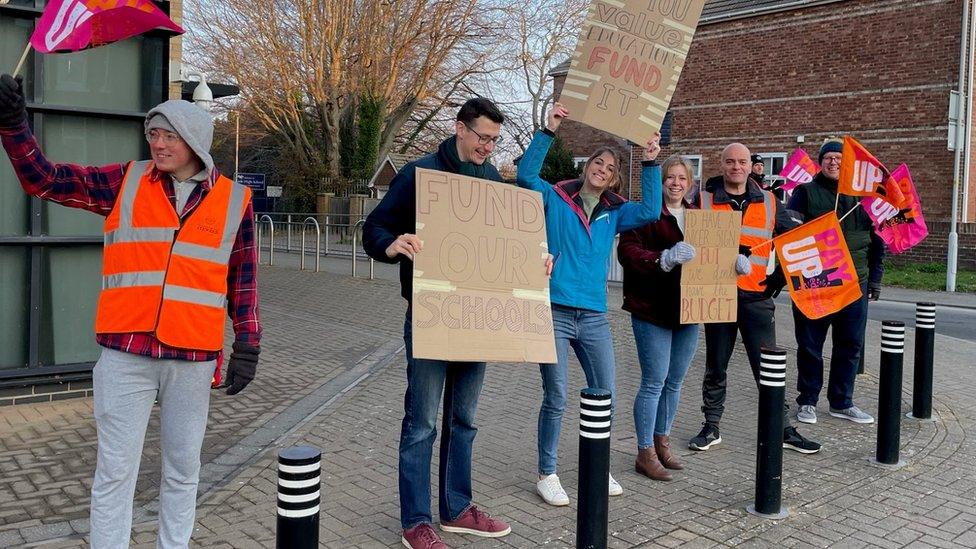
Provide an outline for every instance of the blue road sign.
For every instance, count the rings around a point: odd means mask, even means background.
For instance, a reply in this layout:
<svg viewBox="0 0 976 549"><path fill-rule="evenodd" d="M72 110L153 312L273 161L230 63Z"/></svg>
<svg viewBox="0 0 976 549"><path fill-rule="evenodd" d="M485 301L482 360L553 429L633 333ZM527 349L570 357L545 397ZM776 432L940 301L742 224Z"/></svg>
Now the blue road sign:
<svg viewBox="0 0 976 549"><path fill-rule="evenodd" d="M237 183L247 186L256 191L264 191L266 188L266 175L262 173L237 173Z"/></svg>

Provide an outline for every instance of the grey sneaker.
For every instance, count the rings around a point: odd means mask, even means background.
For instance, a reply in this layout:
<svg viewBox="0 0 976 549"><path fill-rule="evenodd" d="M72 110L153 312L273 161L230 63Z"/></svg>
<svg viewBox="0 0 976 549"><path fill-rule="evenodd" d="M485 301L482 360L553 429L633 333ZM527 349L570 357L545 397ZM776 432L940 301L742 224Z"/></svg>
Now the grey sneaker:
<svg viewBox="0 0 976 549"><path fill-rule="evenodd" d="M862 411L857 406L852 406L848 408L839 410L831 407L829 410L830 415L836 417L844 419L861 424L870 424L874 422L874 418L870 415Z"/></svg>
<svg viewBox="0 0 976 549"><path fill-rule="evenodd" d="M816 407L813 405L800 405L795 418L802 423L813 424L817 424L817 418Z"/></svg>

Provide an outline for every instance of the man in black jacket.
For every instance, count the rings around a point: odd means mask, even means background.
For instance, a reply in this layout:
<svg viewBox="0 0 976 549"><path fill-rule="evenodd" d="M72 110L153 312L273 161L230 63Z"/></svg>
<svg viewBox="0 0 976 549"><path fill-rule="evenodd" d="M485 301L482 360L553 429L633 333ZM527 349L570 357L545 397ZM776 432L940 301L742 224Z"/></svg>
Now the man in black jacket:
<svg viewBox="0 0 976 549"><path fill-rule="evenodd" d="M856 268L862 291L862 298L837 312L815 320L806 318L797 307L793 307L794 324L797 343L798 394L796 401L799 406L796 419L805 423L817 423L816 406L823 383L823 348L828 329L832 329L832 346L827 397L830 415L861 424L871 424L875 419L853 404L853 388L863 347L867 315L867 301L879 299L883 269L884 243L874 232L871 220L860 204L860 197L842 195L837 199L838 180L842 155L842 141L830 138L822 145L819 155L821 170L812 182L796 187L788 206L809 221L836 209L838 217L855 210L841 221L841 229Z"/></svg>
<svg viewBox="0 0 976 549"><path fill-rule="evenodd" d="M702 385L704 423L700 433L689 441L690 450L705 451L722 442L719 428L726 398L727 369L736 340L740 333L755 380L758 386L761 348L776 345L774 293L782 287L781 283L774 286L766 273L773 253L771 237L796 227L800 221L794 214L780 205L768 191L763 190L749 177L752 164L748 148L740 143L732 143L723 150L721 157L723 175L708 179L700 196L702 209L741 212L740 254L736 260L737 284L737 322L705 324L706 368ZM783 447L802 453L811 454L820 451L821 445L804 437L790 424L787 411L784 406Z"/></svg>
<svg viewBox="0 0 976 549"><path fill-rule="evenodd" d="M401 294L408 303L404 327L408 382L404 400L405 414L402 422L399 450L399 491L403 544L414 549L441 549L447 547L431 526L430 498L430 467L439 403L443 392L444 406L439 465L439 505L440 527L444 531L466 533L484 537L502 537L511 531L509 525L488 515L472 504L471 462L473 441L477 431L474 421L485 370L485 362L454 362L413 358L411 322L413 259L424 248L416 233L415 168L426 168L497 181L502 181L499 172L486 160L499 140L503 115L491 101L480 97L466 102L458 112L454 136L441 143L437 151L406 165L391 182L389 191L367 219L364 227L363 246L374 260L400 264Z"/></svg>

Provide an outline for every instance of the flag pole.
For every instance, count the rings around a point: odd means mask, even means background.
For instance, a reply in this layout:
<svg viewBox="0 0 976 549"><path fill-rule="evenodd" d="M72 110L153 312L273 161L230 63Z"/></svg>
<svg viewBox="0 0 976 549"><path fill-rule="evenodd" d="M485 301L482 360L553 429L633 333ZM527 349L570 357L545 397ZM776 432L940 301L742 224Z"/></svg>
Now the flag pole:
<svg viewBox="0 0 976 549"><path fill-rule="evenodd" d="M856 209L861 206L859 202L858 202L849 210L841 217L839 218L838 223L842 221ZM769 244L775 241L774 239L770 239L759 243L749 248L751 251L755 249Z"/></svg>
<svg viewBox="0 0 976 549"><path fill-rule="evenodd" d="M16 77L22 68L31 49L31 45L28 41L28 43L16 66L16 67L11 75L12 76Z"/></svg>
<svg viewBox="0 0 976 549"><path fill-rule="evenodd" d="M834 211L836 214L838 208L839 200L840 193L838 189L835 195L835 200Z"/></svg>

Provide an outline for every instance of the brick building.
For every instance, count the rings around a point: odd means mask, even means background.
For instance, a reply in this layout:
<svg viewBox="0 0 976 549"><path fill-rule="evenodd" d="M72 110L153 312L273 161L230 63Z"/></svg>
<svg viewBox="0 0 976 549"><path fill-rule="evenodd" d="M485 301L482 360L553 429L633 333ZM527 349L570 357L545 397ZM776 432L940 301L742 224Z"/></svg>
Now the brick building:
<svg viewBox="0 0 976 549"><path fill-rule="evenodd" d="M698 177L718 175L720 150L731 141L740 141L766 158L766 174L778 173L789 153L799 145L814 157L827 136L852 134L892 169L902 162L908 163L922 200L930 232L928 240L898 259L945 261L950 216L954 153L947 148L950 91L958 89L963 0L800 0L709 0L705 7L669 110L673 113L672 140L661 155L680 153L693 159ZM568 120L559 131L574 156L584 157L598 145L614 145L635 167L640 155L624 140ZM976 268L976 210L976 191L971 183L964 219L971 222L959 225L959 267ZM558 97L568 68L568 61L551 72ZM639 194L639 170L625 166L631 175L632 198ZM969 157L976 169L976 154Z"/></svg>

